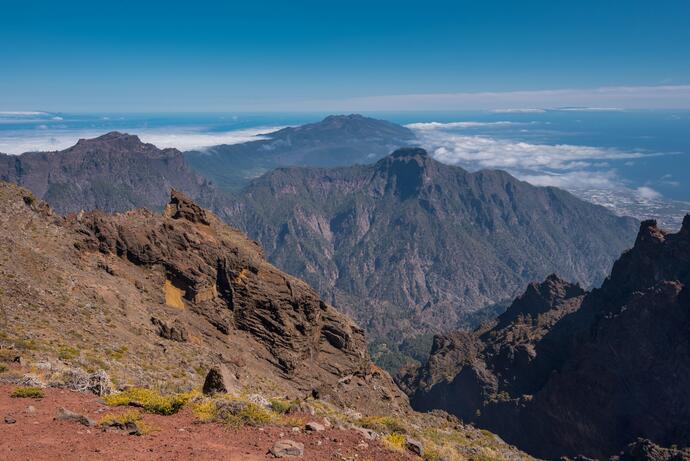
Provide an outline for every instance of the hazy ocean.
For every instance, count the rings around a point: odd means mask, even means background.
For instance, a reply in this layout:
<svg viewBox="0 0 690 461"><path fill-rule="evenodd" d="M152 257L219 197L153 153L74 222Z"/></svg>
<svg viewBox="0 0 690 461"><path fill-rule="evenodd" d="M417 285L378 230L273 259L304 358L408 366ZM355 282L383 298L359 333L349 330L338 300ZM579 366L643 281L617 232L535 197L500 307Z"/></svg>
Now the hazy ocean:
<svg viewBox="0 0 690 461"><path fill-rule="evenodd" d="M690 111L626 111L603 109L564 108L555 110L447 112L368 113L364 114L406 125L416 131L421 142L438 160L474 170L481 168L503 169L534 184L563 187L584 198L612 208L618 212L643 217L658 217L668 227L677 227L684 213L690 211ZM0 152L12 154L38 150L58 150L71 146L80 138L93 137L114 130L132 133L160 147L176 147L182 150L197 149L219 144L245 142L281 127L318 121L328 114L323 113L209 114L78 114L35 112L14 113L0 112Z"/></svg>

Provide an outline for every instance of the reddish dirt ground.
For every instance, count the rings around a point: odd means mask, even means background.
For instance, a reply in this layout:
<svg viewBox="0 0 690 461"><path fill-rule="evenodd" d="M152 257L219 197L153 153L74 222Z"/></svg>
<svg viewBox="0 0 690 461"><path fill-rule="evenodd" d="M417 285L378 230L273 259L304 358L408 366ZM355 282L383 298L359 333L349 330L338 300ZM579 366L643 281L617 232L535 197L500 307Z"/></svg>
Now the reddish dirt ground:
<svg viewBox="0 0 690 461"><path fill-rule="evenodd" d="M312 434L294 433L288 428L275 427L231 429L218 424L197 424L187 408L174 416L145 415L144 421L155 429L150 435L137 436L85 426L72 422L54 420L57 410L62 407L97 420L104 414L123 410L106 407L95 396L59 389L45 389L45 399L10 398L15 386L0 384L0 460L167 460L191 460L257 461L275 459L267 452L274 442L283 438L304 443L304 456L300 458L283 458L309 460L340 460L347 459L381 461L420 460L409 453L395 453L372 441L367 441L367 448L357 447L364 440L357 431L332 429ZM17 421L11 425L5 422L7 416ZM28 406L33 406L35 411L29 411Z"/></svg>

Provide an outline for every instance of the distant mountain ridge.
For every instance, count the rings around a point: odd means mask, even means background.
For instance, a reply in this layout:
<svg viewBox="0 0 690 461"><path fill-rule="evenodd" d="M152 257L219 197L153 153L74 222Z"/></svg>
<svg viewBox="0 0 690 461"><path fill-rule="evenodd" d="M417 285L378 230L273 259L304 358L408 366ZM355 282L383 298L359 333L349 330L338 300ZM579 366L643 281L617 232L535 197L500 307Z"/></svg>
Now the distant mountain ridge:
<svg viewBox="0 0 690 461"><path fill-rule="evenodd" d="M216 146L202 151L185 152L185 157L191 167L223 189L236 190L247 184L250 180L278 167L299 166L330 167L372 162L386 155L396 148L407 145L416 139L414 133L407 128L387 121L375 119L356 114L348 115L330 115L319 122L287 128L263 135L269 138L240 144Z"/></svg>
<svg viewBox="0 0 690 461"><path fill-rule="evenodd" d="M30 189L34 194L50 203L58 212L64 213L97 208L107 212L121 211L139 207L161 210L167 202L170 189L183 190L196 199L205 198L204 202L209 201L215 192L208 182L188 167L181 152L176 149L159 149L151 144L142 143L137 136L116 132L111 132L93 139L81 139L73 146L63 151L47 152L31 152L16 156L0 154L0 180L12 182Z"/></svg>
<svg viewBox="0 0 690 461"><path fill-rule="evenodd" d="M514 302L506 313L472 332L459 332L435 338L433 350L425 366L401 381L417 410L444 409L497 433L506 440L536 456L549 459L580 455L600 459L615 455L627 445L642 437L664 446L690 446L690 401L686 392L690 387L690 215L686 215L679 233L671 234L658 228L654 220L641 223L634 247L619 258L602 287L585 293L578 287L553 276L540 284L530 285L525 293ZM687 452L676 457L654 459L688 459Z"/></svg>

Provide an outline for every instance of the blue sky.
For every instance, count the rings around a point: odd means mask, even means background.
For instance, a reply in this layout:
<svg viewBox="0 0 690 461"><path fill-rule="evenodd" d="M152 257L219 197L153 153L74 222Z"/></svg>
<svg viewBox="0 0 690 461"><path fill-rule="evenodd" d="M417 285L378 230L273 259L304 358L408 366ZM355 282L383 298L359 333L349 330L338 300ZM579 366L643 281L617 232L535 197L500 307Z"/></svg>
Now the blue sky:
<svg viewBox="0 0 690 461"><path fill-rule="evenodd" d="M103 111L360 110L470 109L520 106L607 105L638 107L690 107L690 4L687 0L631 1L529 1L375 2L359 2L173 2L81 2L4 2L0 22L0 110Z"/></svg>

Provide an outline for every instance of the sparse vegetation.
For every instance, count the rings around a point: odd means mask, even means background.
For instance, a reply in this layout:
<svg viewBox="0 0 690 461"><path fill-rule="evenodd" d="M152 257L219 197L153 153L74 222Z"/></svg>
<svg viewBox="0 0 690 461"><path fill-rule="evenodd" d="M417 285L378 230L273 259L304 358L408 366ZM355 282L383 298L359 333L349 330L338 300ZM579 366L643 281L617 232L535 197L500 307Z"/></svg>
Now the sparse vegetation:
<svg viewBox="0 0 690 461"><path fill-rule="evenodd" d="M124 355L128 350L127 346L121 346L120 348L112 350L108 352L108 356L113 359L119 361L124 357Z"/></svg>
<svg viewBox="0 0 690 461"><path fill-rule="evenodd" d="M143 417L140 411L136 410L130 410L120 413L109 413L101 417L98 422L98 425L103 426L107 426L115 423L124 425L128 423L140 421Z"/></svg>
<svg viewBox="0 0 690 461"><path fill-rule="evenodd" d="M216 417L216 405L215 401L211 400L205 400L200 402L195 403L192 407L192 411L194 415L199 421L204 422L209 422L213 421Z"/></svg>
<svg viewBox="0 0 690 461"><path fill-rule="evenodd" d="M254 403L249 402L242 406L242 407L235 417L227 419L226 422L232 425L247 426L258 426L268 424L274 421L275 417L266 409Z"/></svg>
<svg viewBox="0 0 690 461"><path fill-rule="evenodd" d="M189 400L198 394L198 391L168 395L163 395L151 389L139 388L132 388L120 393L105 397L105 403L110 406L122 406L129 405L142 408L146 412L164 415L169 415L177 413Z"/></svg>
<svg viewBox="0 0 690 461"><path fill-rule="evenodd" d="M274 399L270 400L271 408L273 411L279 414L286 414L292 406L294 402L289 400Z"/></svg>
<svg viewBox="0 0 690 461"><path fill-rule="evenodd" d="M303 419L297 416L287 415L288 410L294 402L280 399L271 400L271 405L270 409L256 403L248 401L245 397L225 397L201 400L193 403L192 410L196 418L202 422L220 422L235 427L273 425L294 427L304 425Z"/></svg>
<svg viewBox="0 0 690 461"><path fill-rule="evenodd" d="M0 364L0 373L2 373L8 370L8 367L6 365L2 364Z"/></svg>
<svg viewBox="0 0 690 461"><path fill-rule="evenodd" d="M28 398L39 399L45 396L43 390L37 387L18 387L12 392L11 397L16 398Z"/></svg>
<svg viewBox="0 0 690 461"><path fill-rule="evenodd" d="M79 356L79 350L73 347L67 346L63 346L58 349L58 358L62 360L71 360Z"/></svg>
<svg viewBox="0 0 690 461"><path fill-rule="evenodd" d="M395 432L383 436L382 440L387 447L392 449L396 451L401 451L404 449L406 442L406 437L402 434Z"/></svg>
<svg viewBox="0 0 690 461"><path fill-rule="evenodd" d="M379 432L386 433L398 432L396 433L406 433L407 429L399 419L391 416L371 416L360 419L359 424L363 427Z"/></svg>

